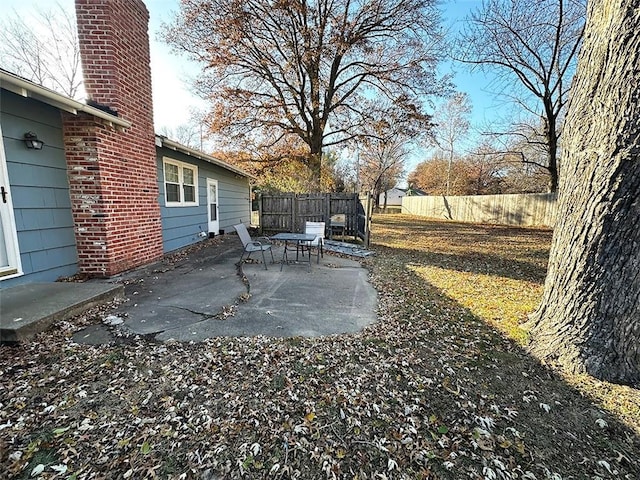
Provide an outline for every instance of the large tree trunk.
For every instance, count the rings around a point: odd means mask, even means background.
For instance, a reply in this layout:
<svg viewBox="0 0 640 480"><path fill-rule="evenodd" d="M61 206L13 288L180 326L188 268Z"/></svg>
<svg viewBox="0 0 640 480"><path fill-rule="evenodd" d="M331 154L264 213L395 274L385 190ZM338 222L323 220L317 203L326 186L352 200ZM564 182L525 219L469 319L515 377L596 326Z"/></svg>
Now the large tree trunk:
<svg viewBox="0 0 640 480"><path fill-rule="evenodd" d="M308 165L311 171L312 178L310 180L311 191L320 192L322 191L321 181L322 163L322 152L311 152L308 161Z"/></svg>
<svg viewBox="0 0 640 480"><path fill-rule="evenodd" d="M580 55L564 132L563 155L560 165L559 208L542 304L531 318L532 351L544 359L558 362L573 372L586 372L605 380L623 383L640 384L640 32L637 26L640 21L640 6L638 0L597 0L590 2L584 42Z"/></svg>

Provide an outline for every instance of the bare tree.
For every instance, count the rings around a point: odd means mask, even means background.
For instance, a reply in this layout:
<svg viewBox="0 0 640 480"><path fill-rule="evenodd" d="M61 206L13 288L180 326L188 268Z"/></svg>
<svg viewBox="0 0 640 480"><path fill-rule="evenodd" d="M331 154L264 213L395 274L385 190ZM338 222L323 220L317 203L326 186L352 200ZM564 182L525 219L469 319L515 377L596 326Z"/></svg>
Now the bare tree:
<svg viewBox="0 0 640 480"><path fill-rule="evenodd" d="M191 108L189 112L189 121L174 128L164 126L159 129L159 133L170 139L189 147L205 152L213 152L214 139L212 137L208 121L208 116L205 112L195 108Z"/></svg>
<svg viewBox="0 0 640 480"><path fill-rule="evenodd" d="M446 154L448 159L448 163L445 188L445 195L449 195L450 191L451 175L452 164L461 140L467 135L470 127L469 117L472 111L472 106L469 98L466 93L456 93L437 109L434 118L436 124L434 128L434 136L435 142Z"/></svg>
<svg viewBox="0 0 640 480"><path fill-rule="evenodd" d="M449 195L464 195L472 193L468 190L469 178L469 168L465 161L459 158L454 158L452 163L444 151L437 150L430 158L417 164L408 177L408 183L426 192L431 195L446 195L446 191L447 177L449 180Z"/></svg>
<svg viewBox="0 0 640 480"><path fill-rule="evenodd" d="M365 106L372 120L360 127L357 143L358 154L355 169L360 189L366 191L373 191L377 204L381 193L385 192L396 185L405 171L405 162L416 147L423 144L425 140L431 142L433 138L431 132L433 126L430 121L430 117L419 118L412 112L403 112L398 106L388 102L380 102L371 101Z"/></svg>
<svg viewBox="0 0 640 480"><path fill-rule="evenodd" d="M538 193L546 190L546 175L542 175L539 168L521 161L521 157L485 141L471 149L469 154L462 156L455 156L452 161L444 151L439 150L430 158L418 164L409 175L408 182L432 195L446 195L446 179L450 180L449 189L449 195L479 195L513 193Z"/></svg>
<svg viewBox="0 0 640 480"><path fill-rule="evenodd" d="M605 380L640 385L640 202L640 103L637 98L640 79L640 34L638 28L638 0L590 0L583 48L580 54L566 124L559 190L559 208L542 303L531 319L532 350L545 360L558 362L573 372L585 372Z"/></svg>
<svg viewBox="0 0 640 480"><path fill-rule="evenodd" d="M442 92L444 84L436 78L435 69L440 53L439 15L435 0L375 0L364 2L345 0L323 1L284 0L277 2L262 0L182 0L179 16L164 37L172 46L204 64L198 87L212 102L214 132L222 133L231 142L241 143L248 149L270 149L295 137L308 151L304 159L317 181L320 176L323 149L354 139L366 123L376 120L366 106L372 98L382 97L415 117L424 117L425 97Z"/></svg>
<svg viewBox="0 0 640 480"><path fill-rule="evenodd" d="M66 10L60 3L56 3L54 8L31 13L26 16L19 15L14 9L13 15L5 17L0 23L0 61L5 68L32 81L73 98L81 96L82 77L80 57L74 13Z"/></svg>
<svg viewBox="0 0 640 480"><path fill-rule="evenodd" d="M496 194L505 193L503 188L507 174L503 161L504 157L502 154L496 152L492 146L487 143L483 143L472 153L465 158L467 169L468 180L467 187L469 194L476 195Z"/></svg>
<svg viewBox="0 0 640 480"><path fill-rule="evenodd" d="M373 138L366 142L360 151L359 160L359 178L362 190L373 192L374 198L378 203L380 194L394 187L404 173L405 162L410 152L407 139L399 135L389 135L383 138Z"/></svg>
<svg viewBox="0 0 640 480"><path fill-rule="evenodd" d="M566 105L577 54L580 46L583 32L586 0L486 0L480 8L469 17L459 39L457 58L463 62L498 73L504 87L510 85L510 94L520 107L539 118L540 129L536 129L536 134L526 138L544 138L547 155L546 167L550 175L550 191L556 191L558 182L558 147L561 134L560 118Z"/></svg>

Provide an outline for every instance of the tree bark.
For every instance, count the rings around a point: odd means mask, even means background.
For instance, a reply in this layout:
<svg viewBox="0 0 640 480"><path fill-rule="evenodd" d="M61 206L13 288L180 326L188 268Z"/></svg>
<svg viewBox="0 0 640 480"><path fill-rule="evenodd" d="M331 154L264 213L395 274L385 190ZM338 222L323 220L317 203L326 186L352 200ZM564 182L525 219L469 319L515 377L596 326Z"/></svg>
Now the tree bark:
<svg viewBox="0 0 640 480"><path fill-rule="evenodd" d="M560 164L558 217L555 228L548 273L541 305L531 317L531 351L545 360L559 363L575 374L585 372L604 380L630 384L640 384L640 36L637 26L640 21L640 3L636 0L595 0L590 3L583 47L580 54L564 131L563 156Z"/></svg>
<svg viewBox="0 0 640 480"><path fill-rule="evenodd" d="M316 192L320 192L322 190L321 186L322 164L322 143L323 139L321 135L316 135L312 140L308 160L308 166L311 171L312 178L310 179L312 187Z"/></svg>
<svg viewBox="0 0 640 480"><path fill-rule="evenodd" d="M548 155L547 161L548 165L547 169L549 173L549 192L557 192L558 186L558 164L557 160L558 156L558 149L559 139L557 123L557 119L560 112L554 110L553 105L552 98L548 98L544 100L546 120L547 122L546 136Z"/></svg>

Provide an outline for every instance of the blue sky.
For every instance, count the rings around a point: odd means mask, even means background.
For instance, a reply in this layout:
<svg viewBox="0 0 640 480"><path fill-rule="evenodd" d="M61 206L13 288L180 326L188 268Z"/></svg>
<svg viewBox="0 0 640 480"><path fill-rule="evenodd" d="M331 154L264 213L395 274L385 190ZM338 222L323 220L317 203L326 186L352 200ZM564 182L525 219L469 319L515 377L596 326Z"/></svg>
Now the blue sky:
<svg viewBox="0 0 640 480"><path fill-rule="evenodd" d="M179 8L179 0L144 0L150 12L150 34L152 42L152 69L155 73L154 78L154 87L158 98L154 105L156 116L156 124L159 129L163 124L175 129L176 123L175 110L167 109L167 102L162 103L162 99L168 96L175 98L175 92L181 92L179 96L185 104L189 103L195 106L201 105L200 101L189 94L188 89L183 80L189 76L197 74L198 66L188 62L183 58L175 56L165 44L155 40L162 22L170 22L173 13L177 12ZM480 72L470 73L464 66L443 65L443 71L451 71L455 73L454 81L458 90L466 92L470 95L474 107L472 121L479 125L494 118L498 113L500 106L489 89L490 79ZM442 4L444 24L454 29L458 27L466 15L481 5L482 0L444 0ZM162 78L158 70L167 71L172 69L176 72L172 78Z"/></svg>
<svg viewBox="0 0 640 480"><path fill-rule="evenodd" d="M466 66L448 64L444 67L454 74L454 81L458 91L464 92L468 93L472 101L474 107L473 116L473 122L479 124L492 119L496 115L499 108L499 104L496 100L495 95L490 90L490 79L481 72L469 72ZM459 29L466 16L481 6L483 0L443 0L442 4L443 16L443 23L453 31Z"/></svg>
<svg viewBox="0 0 640 480"><path fill-rule="evenodd" d="M190 93L187 80L198 72L198 66L172 53L169 47L157 38L163 22L169 22L179 8L179 0L144 0L150 14L151 65L153 78L155 123L157 132L166 127L173 130L180 125L188 122L190 108L203 106L202 101ZM455 73L454 81L459 91L467 92L472 100L473 108L472 123L479 125L499 114L500 106L489 90L490 81L481 73L470 74L463 66L458 66L453 68ZM481 0L444 0L442 4L444 25L455 29L467 14L481 5ZM46 0L3 0L3 10L7 12L14 8L20 13L36 11L40 8L49 8L54 5ZM73 0L57 0L64 7L73 12ZM452 67L443 65L443 73Z"/></svg>
<svg viewBox="0 0 640 480"><path fill-rule="evenodd" d="M173 54L168 46L156 38L163 22L169 22L173 14L179 10L179 0L144 0L150 15L149 35L150 37L155 124L157 132L164 126L174 129L180 125L189 122L189 108L201 106L201 101L190 93L186 80L197 73L197 66ZM31 14L41 9L49 9L55 6L50 0L2 0L3 14L10 14L13 9L21 15ZM60 5L69 11L74 11L74 0L56 0Z"/></svg>

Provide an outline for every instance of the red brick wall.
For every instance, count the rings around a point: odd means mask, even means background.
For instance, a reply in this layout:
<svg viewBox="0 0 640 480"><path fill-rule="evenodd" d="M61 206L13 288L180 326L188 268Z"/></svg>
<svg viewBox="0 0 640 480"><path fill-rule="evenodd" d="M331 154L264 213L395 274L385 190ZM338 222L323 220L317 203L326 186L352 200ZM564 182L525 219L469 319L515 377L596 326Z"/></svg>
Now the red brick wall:
<svg viewBox="0 0 640 480"><path fill-rule="evenodd" d="M148 11L141 0L76 0L76 12L85 86L88 99L116 111L119 116L133 125L125 131L108 126L94 116L63 114L64 135L80 272L93 276L108 276L159 259L162 254L162 240L153 119L148 29Z"/></svg>

